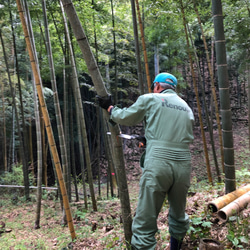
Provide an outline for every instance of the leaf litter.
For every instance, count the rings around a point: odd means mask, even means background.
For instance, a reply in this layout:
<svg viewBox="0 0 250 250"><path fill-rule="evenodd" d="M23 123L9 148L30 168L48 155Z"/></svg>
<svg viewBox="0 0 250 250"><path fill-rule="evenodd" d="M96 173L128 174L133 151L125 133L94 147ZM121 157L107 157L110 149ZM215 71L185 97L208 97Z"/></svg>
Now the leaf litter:
<svg viewBox="0 0 250 250"><path fill-rule="evenodd" d="M6 196L2 191L0 195L1 200L0 207L0 249L72 249L124 249L126 245L125 246L120 204L119 199L117 197L106 199L106 184L103 184L102 197L98 197L98 212L91 211L91 204L89 199L88 211L85 210L83 201L71 203L74 225L77 237L72 243L69 231L67 226L61 224L62 216L60 201L48 199L42 201L40 229L35 230L34 226L36 206L35 199L30 202L21 202L19 196L15 204L8 202L13 195ZM250 240L250 204L237 216L232 217L228 222L221 222L215 214L210 215L206 208L208 202L224 194L224 185L216 185L216 188L204 180L206 175L206 168L202 151L202 142L196 138L194 143L191 147L193 168L192 175L192 185L188 194L186 211L189 215L191 220L190 229L185 238L183 244L182 249L197 249L201 238L208 238L216 240L222 243L226 249L250 249L249 238ZM125 156L132 215L134 215L136 208L139 189L139 180L141 173L139 165L139 157L144 149L136 148L135 142L128 142L125 146ZM236 169L241 169L246 161L250 162L250 158L245 154L248 142L246 136L247 126L241 126L234 135ZM158 226L159 232L155 235L158 242L156 250L165 249L169 249L169 242L170 236L168 230L168 205L166 201L158 218ZM216 184L216 171L212 166L212 173ZM243 178L243 183L237 180L237 188L246 182Z"/></svg>

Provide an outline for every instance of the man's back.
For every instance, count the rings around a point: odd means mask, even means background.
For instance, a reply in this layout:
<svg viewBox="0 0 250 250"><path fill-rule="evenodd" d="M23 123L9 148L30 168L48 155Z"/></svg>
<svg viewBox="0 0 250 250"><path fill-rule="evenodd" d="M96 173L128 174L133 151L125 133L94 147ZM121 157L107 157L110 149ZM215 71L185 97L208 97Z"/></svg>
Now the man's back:
<svg viewBox="0 0 250 250"><path fill-rule="evenodd" d="M145 118L145 133L147 140L156 140L172 142L185 143L189 143L193 141L193 129L192 131L194 117L191 110L184 100L183 100L172 90L166 90L161 93L150 95L145 95L149 100L145 102L148 104L147 111Z"/></svg>

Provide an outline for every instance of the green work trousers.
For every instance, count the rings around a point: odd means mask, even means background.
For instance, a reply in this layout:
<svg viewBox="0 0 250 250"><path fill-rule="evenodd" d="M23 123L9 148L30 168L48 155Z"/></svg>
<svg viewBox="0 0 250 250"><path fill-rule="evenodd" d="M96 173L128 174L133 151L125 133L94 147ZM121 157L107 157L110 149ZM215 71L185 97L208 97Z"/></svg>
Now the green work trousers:
<svg viewBox="0 0 250 250"><path fill-rule="evenodd" d="M138 200L138 204L135 217L133 221L132 228L133 235L131 244L137 249L144 250L155 249L156 245L155 233L158 231L157 224L157 219L165 199L167 197L170 207L168 221L170 235L177 239L183 238L188 230L189 224L189 220L188 216L185 212L187 191L190 185L190 179L191 165L190 160L178 160L172 159L172 160L159 157L148 158L146 157L144 164L144 168L140 183L140 191Z"/></svg>

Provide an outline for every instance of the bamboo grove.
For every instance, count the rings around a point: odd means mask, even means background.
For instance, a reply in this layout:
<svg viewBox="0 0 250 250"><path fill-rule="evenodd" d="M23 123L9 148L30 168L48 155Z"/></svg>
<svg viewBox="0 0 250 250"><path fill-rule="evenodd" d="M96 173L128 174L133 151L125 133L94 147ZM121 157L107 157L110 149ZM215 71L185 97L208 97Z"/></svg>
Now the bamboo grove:
<svg viewBox="0 0 250 250"><path fill-rule="evenodd" d="M112 196L116 187L120 197L125 238L128 243L131 237L131 216L122 141L117 136L124 128L108 123L108 115L95 104L95 94L102 96L112 94L115 103L124 107L129 105L141 94L150 92L151 79L160 71L168 71L176 75L180 83L179 92L183 96L194 111L196 118L195 126L199 127L203 148L208 180L212 186L215 179L210 169L214 167L219 182L224 181L227 193L235 189L235 177L232 120L241 118L237 115L247 104L247 82L249 82L249 34L250 14L247 1L200 1L196 0L156 1L124 1L120 0L102 1L72 1L68 0L48 1L5 0L0 5L0 72L1 96L0 101L1 151L0 170L2 174L12 171L15 166L22 166L26 200L29 200L29 185L38 185L37 194L38 199L35 224L35 228L39 228L41 197L41 186L58 186L63 201L64 221L69 227L73 240L76 236L73 227L69 204L72 200L72 189L77 200L79 200L78 183L82 184L85 208L88 209L88 194L90 195L93 212L98 210L96 196L101 196L100 184L104 174L110 184ZM213 160L209 159L208 144L211 144ZM214 144L215 140L219 140L220 150L216 152ZM94 180L99 184L98 195L94 189ZM218 132L218 138L214 138L214 126ZM107 131L111 131L111 137L107 137ZM209 139L204 133L208 129Z"/></svg>

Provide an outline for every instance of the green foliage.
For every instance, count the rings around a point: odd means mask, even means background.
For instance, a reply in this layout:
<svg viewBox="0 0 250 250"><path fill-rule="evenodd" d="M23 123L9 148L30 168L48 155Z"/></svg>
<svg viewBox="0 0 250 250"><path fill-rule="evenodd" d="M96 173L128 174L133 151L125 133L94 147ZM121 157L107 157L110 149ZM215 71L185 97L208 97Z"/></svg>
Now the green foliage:
<svg viewBox="0 0 250 250"><path fill-rule="evenodd" d="M229 218L228 227L228 233L227 238L233 245L236 248L244 249L243 243L244 244L248 244L250 239L249 240L248 228L249 230L249 225L248 218L243 219L238 216L233 216Z"/></svg>
<svg viewBox="0 0 250 250"><path fill-rule="evenodd" d="M12 172L5 172L1 175L0 176L0 184L5 185L24 185L23 176L23 174L22 165L17 165L12 167Z"/></svg>
<svg viewBox="0 0 250 250"><path fill-rule="evenodd" d="M190 237L190 240L194 242L198 239L205 238L215 238L214 232L215 230L222 231L226 235L226 239L223 240L222 244L233 247L229 249L246 249L249 243L249 221L248 223L249 218L245 217L241 214L234 216L229 217L229 221L225 224L221 224L217 223L214 216L208 211L204 210L204 206L201 206L201 202L203 204L204 200L210 200L218 197L218 195L224 192L224 183L215 183L212 189L217 191L211 193L211 185L206 181L202 181L198 182L196 178L193 178L191 186L189 190L190 194L202 194L202 200L198 199L195 199L192 206L196 208L197 210L195 214L190 215L190 227L187 233L187 237ZM249 181L249 172L247 168L243 167L239 170L236 170L236 174L238 186L244 183ZM245 153L243 157L247 157ZM247 163L248 161L244 158Z"/></svg>
<svg viewBox="0 0 250 250"><path fill-rule="evenodd" d="M87 210L83 209L80 210L79 208L78 210L76 210L74 217L78 220L84 220L86 216L87 212Z"/></svg>
<svg viewBox="0 0 250 250"><path fill-rule="evenodd" d="M248 5L250 4L246 1L226 1L223 6L224 10L225 18L225 35L227 39L227 48L228 54L229 66L242 72L246 71L245 70L245 62L249 60L249 51L248 49L250 45L249 36L249 28L250 18Z"/></svg>
<svg viewBox="0 0 250 250"><path fill-rule="evenodd" d="M239 181L239 182L243 182L248 183L250 178L250 173L248 167L243 167L239 170L238 168L236 171L236 176ZM246 165L249 166L249 162L247 162Z"/></svg>
<svg viewBox="0 0 250 250"><path fill-rule="evenodd" d="M109 242L106 246L107 249L114 249L112 247L116 244L116 240L117 241L121 238L117 237L114 237L111 242L110 240Z"/></svg>
<svg viewBox="0 0 250 250"><path fill-rule="evenodd" d="M190 227L187 233L190 236L191 240L194 240L198 238L209 238L210 234L210 230L212 225L212 223L205 218L206 219L199 217L192 217L190 223Z"/></svg>

